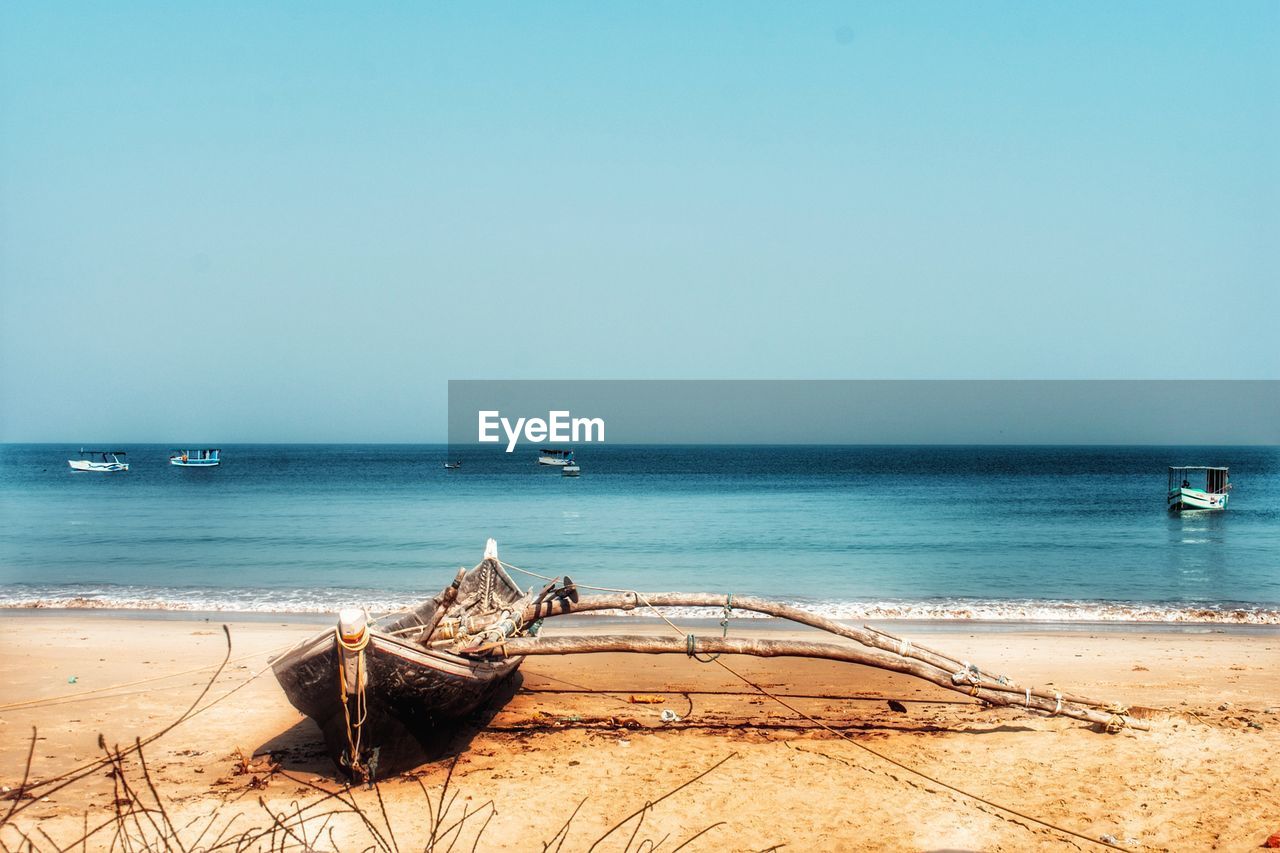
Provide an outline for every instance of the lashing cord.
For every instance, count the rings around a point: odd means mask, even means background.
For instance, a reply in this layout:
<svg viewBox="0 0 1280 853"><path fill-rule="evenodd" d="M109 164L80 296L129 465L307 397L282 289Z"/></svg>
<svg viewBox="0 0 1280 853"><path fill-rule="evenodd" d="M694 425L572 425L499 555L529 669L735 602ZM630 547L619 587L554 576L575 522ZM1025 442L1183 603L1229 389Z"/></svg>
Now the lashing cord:
<svg viewBox="0 0 1280 853"><path fill-rule="evenodd" d="M701 663L710 663L715 661L720 657L720 653L709 655L700 655L695 650L696 639L694 634L688 634L686 652L687 656ZM723 607L722 616L719 623L722 629L722 637L727 637L728 624L732 614L732 606L733 596L730 592L726 597L726 601Z"/></svg>

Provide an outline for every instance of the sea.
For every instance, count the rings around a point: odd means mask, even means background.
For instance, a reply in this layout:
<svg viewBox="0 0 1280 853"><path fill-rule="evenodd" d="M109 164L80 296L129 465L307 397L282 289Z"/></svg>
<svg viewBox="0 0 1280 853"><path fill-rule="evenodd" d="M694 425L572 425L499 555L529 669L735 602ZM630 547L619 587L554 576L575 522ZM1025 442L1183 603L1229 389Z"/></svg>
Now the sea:
<svg viewBox="0 0 1280 853"><path fill-rule="evenodd" d="M1280 625L1280 447L842 446L584 446L577 449L580 478L536 463L537 450L433 445L225 445L217 469L169 466L170 446L129 445L127 474L76 473L66 464L79 448L62 445L0 445L0 607L315 614L354 604L389 612L433 595L449 583L458 567L477 564L491 536L515 579L527 588L567 574L583 587L749 594L790 602L841 620L915 619L1066 623L1103 622ZM1233 487L1227 511L1168 513L1165 501L1169 465L1230 465Z"/></svg>

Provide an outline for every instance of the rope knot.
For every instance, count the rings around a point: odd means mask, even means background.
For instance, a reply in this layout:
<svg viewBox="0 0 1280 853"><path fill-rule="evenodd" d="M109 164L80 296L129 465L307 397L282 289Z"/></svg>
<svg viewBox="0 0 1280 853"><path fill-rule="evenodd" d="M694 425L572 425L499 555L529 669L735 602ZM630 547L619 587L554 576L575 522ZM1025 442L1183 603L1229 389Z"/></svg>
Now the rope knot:
<svg viewBox="0 0 1280 853"><path fill-rule="evenodd" d="M965 661L960 669L952 675L953 683L957 685L964 683L977 686L981 678L981 673L979 668Z"/></svg>
<svg viewBox="0 0 1280 853"><path fill-rule="evenodd" d="M722 628L722 636L727 637L728 624L732 614L733 604L733 596L730 592L726 597L726 601L723 608L722 617L719 624Z"/></svg>
<svg viewBox="0 0 1280 853"><path fill-rule="evenodd" d="M1128 721L1126 716L1129 712L1129 707L1119 703L1115 703L1104 708L1111 716L1104 727L1106 733L1111 734L1115 734L1127 727Z"/></svg>

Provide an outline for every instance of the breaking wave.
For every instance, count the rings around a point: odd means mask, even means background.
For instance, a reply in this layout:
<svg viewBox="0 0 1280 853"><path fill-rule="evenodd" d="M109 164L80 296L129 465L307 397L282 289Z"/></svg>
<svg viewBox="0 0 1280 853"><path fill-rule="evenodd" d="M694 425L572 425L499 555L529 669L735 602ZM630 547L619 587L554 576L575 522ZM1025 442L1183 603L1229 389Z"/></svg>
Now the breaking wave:
<svg viewBox="0 0 1280 853"><path fill-rule="evenodd" d="M1280 605L1228 602L1136 602L1132 601L931 599L927 600L781 600L831 619L846 621L964 621L1040 623L1167 623L1243 625L1280 625ZM347 606L360 605L378 614L414 606L428 596L389 591L375 592L351 589L178 589L154 587L38 587L31 585L0 586L0 608L235 613L258 614L329 614ZM720 618L721 608L663 608L668 616L687 618ZM651 618L657 615L644 607L629 611L602 611L597 615ZM750 618L754 615L735 609L733 618Z"/></svg>

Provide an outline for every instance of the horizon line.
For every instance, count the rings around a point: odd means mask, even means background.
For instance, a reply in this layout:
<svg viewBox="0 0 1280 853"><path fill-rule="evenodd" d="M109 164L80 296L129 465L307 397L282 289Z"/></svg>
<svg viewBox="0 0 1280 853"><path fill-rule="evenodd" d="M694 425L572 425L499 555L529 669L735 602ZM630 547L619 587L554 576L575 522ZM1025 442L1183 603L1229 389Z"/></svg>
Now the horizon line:
<svg viewBox="0 0 1280 853"><path fill-rule="evenodd" d="M585 448L608 447L919 447L1237 447L1280 448L1280 443L1248 442L1244 443L1110 442L1010 442L1006 441L960 442L835 442L777 441L769 442L725 441L721 442L570 442L521 445L521 450L530 452L563 447ZM371 446L473 448L514 456L516 452L508 453L490 444L428 441L225 441L207 447L264 446L337 446L346 447ZM0 447L37 446L80 448L93 444L136 445L140 446L178 448L179 442L138 441L80 442L40 441L2 441ZM206 444L186 442L185 447L204 447Z"/></svg>

